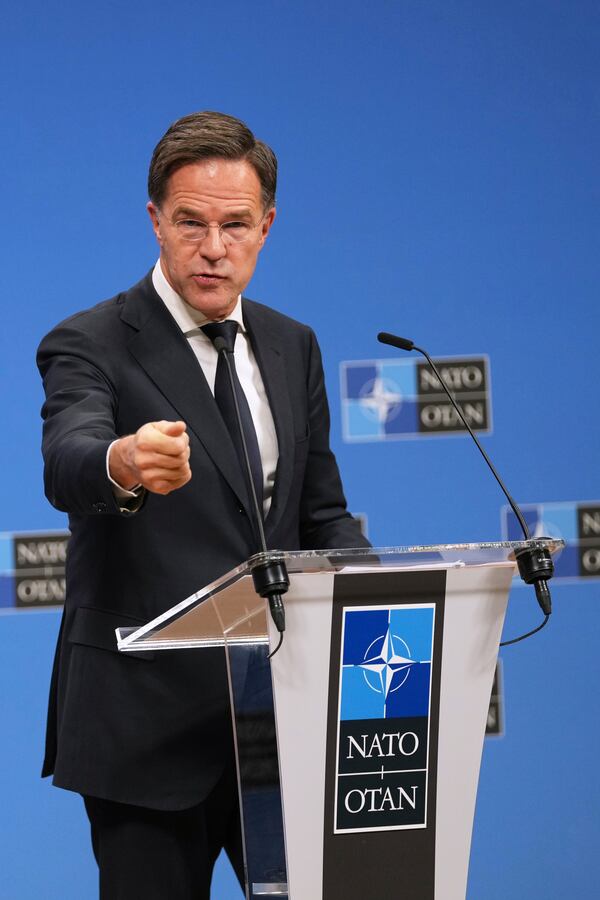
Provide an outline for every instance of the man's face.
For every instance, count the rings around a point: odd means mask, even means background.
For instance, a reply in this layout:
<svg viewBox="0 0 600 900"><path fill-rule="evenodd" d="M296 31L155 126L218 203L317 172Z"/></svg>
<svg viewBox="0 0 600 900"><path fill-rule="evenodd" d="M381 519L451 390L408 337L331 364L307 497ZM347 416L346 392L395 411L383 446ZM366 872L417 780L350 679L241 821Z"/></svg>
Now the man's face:
<svg viewBox="0 0 600 900"><path fill-rule="evenodd" d="M158 209L151 201L147 206L159 245L162 270L171 287L191 306L213 320L226 317L234 307L238 296L245 288L253 275L258 257L275 216L275 208L264 214L260 181L253 167L245 160L213 159L185 165L170 176L164 201ZM211 227L202 242L185 241L180 233L190 226L180 224L195 221L215 225L236 222L259 226L250 231L250 238L242 243L224 241L217 227Z"/></svg>

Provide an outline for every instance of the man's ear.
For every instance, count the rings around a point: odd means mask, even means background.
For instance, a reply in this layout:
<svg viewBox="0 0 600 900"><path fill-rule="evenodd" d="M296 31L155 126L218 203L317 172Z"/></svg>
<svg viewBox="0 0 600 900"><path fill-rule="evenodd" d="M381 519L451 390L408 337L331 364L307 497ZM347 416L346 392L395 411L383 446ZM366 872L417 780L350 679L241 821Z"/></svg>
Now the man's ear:
<svg viewBox="0 0 600 900"><path fill-rule="evenodd" d="M150 200L146 207L150 217L155 235L160 246L162 246L162 239L158 214L158 208Z"/></svg>
<svg viewBox="0 0 600 900"><path fill-rule="evenodd" d="M276 215L276 211L275 207L272 207L267 214L263 220L261 227L260 241L259 242L260 249L262 249L274 220Z"/></svg>

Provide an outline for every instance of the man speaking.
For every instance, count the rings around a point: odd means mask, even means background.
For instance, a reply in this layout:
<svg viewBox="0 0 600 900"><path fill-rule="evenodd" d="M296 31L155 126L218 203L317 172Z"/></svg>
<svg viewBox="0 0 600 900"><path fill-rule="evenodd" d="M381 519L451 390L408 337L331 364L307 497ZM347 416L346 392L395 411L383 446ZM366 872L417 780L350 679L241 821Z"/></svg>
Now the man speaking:
<svg viewBox="0 0 600 900"><path fill-rule="evenodd" d="M202 900L209 897L212 867L224 846L242 882L243 873L233 745L223 650L118 654L114 628L145 623L248 558L258 549L253 511L238 448L220 404L222 374L213 341L222 336L231 347L242 394L248 444L268 547L285 550L369 546L346 507L336 462L329 446L329 418L320 354L311 329L242 296L275 219L276 157L240 120L216 112L200 112L175 121L157 145L150 164L148 210L161 253L154 269L132 288L59 324L41 343L37 357L45 388L43 445L46 495L54 506L68 512L71 532L67 563L67 595L52 677L44 774L54 773L54 784L82 794L90 821L102 900Z"/></svg>

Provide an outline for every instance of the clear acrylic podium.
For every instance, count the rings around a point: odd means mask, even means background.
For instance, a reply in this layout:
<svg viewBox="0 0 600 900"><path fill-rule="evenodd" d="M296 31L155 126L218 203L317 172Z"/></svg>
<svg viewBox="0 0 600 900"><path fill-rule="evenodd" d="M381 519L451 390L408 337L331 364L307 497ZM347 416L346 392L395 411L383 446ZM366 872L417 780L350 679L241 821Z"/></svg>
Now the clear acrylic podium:
<svg viewBox="0 0 600 900"><path fill-rule="evenodd" d="M543 539L535 541L394 548L259 554L139 629L117 628L118 647L122 652L225 646L234 726L246 868L246 897L287 897L291 900L398 900L464 900L479 769L492 683L511 580L516 569L515 551L527 546L557 552L563 542ZM265 601L255 594L251 569L272 558L286 560L291 586L284 599L287 624L283 645L270 662L267 657L278 641Z"/></svg>

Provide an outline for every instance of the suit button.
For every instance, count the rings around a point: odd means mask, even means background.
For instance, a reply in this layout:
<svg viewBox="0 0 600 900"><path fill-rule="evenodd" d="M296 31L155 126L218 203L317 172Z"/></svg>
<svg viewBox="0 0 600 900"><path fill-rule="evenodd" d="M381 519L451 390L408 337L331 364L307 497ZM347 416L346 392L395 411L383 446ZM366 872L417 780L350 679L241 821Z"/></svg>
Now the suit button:
<svg viewBox="0 0 600 900"><path fill-rule="evenodd" d="M238 508L238 512L242 515L246 515L246 511L245 511L244 507L240 506Z"/></svg>
<svg viewBox="0 0 600 900"><path fill-rule="evenodd" d="M94 503L92 507L95 512L102 513L107 511L107 505L104 501L101 501Z"/></svg>

